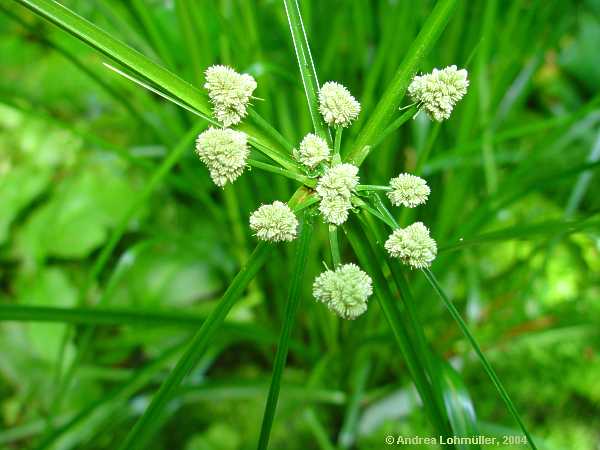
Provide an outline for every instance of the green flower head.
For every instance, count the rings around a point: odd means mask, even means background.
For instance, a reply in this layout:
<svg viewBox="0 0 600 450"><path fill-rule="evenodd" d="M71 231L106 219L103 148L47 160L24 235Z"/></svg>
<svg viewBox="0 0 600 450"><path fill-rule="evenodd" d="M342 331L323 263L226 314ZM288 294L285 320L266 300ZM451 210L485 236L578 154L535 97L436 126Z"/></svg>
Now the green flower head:
<svg viewBox="0 0 600 450"><path fill-rule="evenodd" d="M419 76L415 76L408 88L408 93L413 100L420 103L432 119L440 122L449 118L454 107L459 100L466 94L469 83L466 69L457 70L457 66L453 65L440 70L435 68L432 73Z"/></svg>
<svg viewBox="0 0 600 450"><path fill-rule="evenodd" d="M386 249L392 257L399 258L404 263L414 268L422 268L429 267L435 258L437 253L437 246L435 240L431 238L427 227L422 222L417 222L407 227L394 230L384 245Z"/></svg>
<svg viewBox="0 0 600 450"><path fill-rule="evenodd" d="M206 82L204 86L208 91L209 98L213 106L215 117L225 128L238 123L247 115L247 106L254 90L256 89L257 84L254 78L247 74L240 74L231 68L223 65L215 65L208 68L205 73Z"/></svg>
<svg viewBox="0 0 600 450"><path fill-rule="evenodd" d="M258 239L265 241L278 242L295 240L297 234L298 220L288 205L280 201L275 201L274 203L260 206L249 218L250 227L254 232Z"/></svg>
<svg viewBox="0 0 600 450"><path fill-rule="evenodd" d="M208 167L211 178L216 185L222 187L228 182L232 182L240 176L246 167L246 161L249 154L249 149L247 143L247 136L245 133L229 129L220 129L211 127L199 135L196 141L196 152L203 163Z"/></svg>
<svg viewBox="0 0 600 450"><path fill-rule="evenodd" d="M346 87L338 83L330 81L324 84L319 91L319 109L326 123L332 127L348 127L359 115L361 108L360 103L354 98Z"/></svg>
<svg viewBox="0 0 600 450"><path fill-rule="evenodd" d="M340 266L334 270L328 270L320 274L315 280L313 286L313 295L319 301L326 304L328 308L344 319L354 319L366 311L368 298L372 293L372 281L370 277L355 264L350 263Z"/></svg>

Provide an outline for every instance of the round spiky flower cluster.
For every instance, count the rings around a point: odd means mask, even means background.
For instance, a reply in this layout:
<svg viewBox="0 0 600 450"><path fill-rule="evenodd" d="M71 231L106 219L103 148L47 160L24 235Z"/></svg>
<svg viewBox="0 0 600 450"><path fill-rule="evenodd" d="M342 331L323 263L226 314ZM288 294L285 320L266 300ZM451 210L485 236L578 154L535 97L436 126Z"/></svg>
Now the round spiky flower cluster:
<svg viewBox="0 0 600 450"><path fill-rule="evenodd" d="M247 115L247 106L252 95L257 86L255 79L251 76L247 74L240 74L231 68L223 65L215 65L208 68L205 73L206 82L204 86L208 91L209 98L214 108L214 114L217 119L225 128L238 123Z"/></svg>
<svg viewBox="0 0 600 450"><path fill-rule="evenodd" d="M348 163L344 163L328 168L325 173L320 179L316 187L316 191L321 199L319 207L320 211L327 222L337 225L343 224L347 219L352 206L351 199L352 194L358 183L358 167Z"/></svg>
<svg viewBox="0 0 600 450"><path fill-rule="evenodd" d="M240 176L245 167L247 158L249 154L249 149L247 143L247 137L245 133L229 129L219 129L211 127L199 135L196 141L196 152L203 163L208 167L210 175L216 185L222 187L228 182L232 182Z"/></svg>
<svg viewBox="0 0 600 450"><path fill-rule="evenodd" d="M294 149L294 155L297 160L308 168L313 169L319 165L319 164L328 160L330 156L330 149L326 141L313 133L309 133L304 137L299 146L299 150Z"/></svg>
<svg viewBox="0 0 600 450"><path fill-rule="evenodd" d="M297 233L298 221L292 210L284 203L280 201L276 201L269 205L263 205L256 210L249 218L250 228L254 231L257 238L261 240L275 242L290 241L296 238Z"/></svg>
<svg viewBox="0 0 600 450"><path fill-rule="evenodd" d="M320 274L315 280L313 286L313 295L317 300L326 304L328 308L344 319L353 319L365 312L367 308L367 302L369 297L372 293L372 281L370 277L357 266L354 264L350 263L340 266L334 270L328 270Z"/></svg>
<svg viewBox="0 0 600 450"><path fill-rule="evenodd" d="M390 179L390 187L393 189L387 193L391 203L395 206L403 205L403 206L412 208L421 204L425 203L430 193L430 189L425 180L417 176L405 173L402 173L397 177Z"/></svg>
<svg viewBox="0 0 600 450"><path fill-rule="evenodd" d="M409 265L414 268L422 268L429 267L436 256L437 252L437 246L435 240L430 237L429 230L422 222L417 222L407 227L396 229L390 236L384 246L392 257L400 258L404 263Z"/></svg>
<svg viewBox="0 0 600 450"><path fill-rule="evenodd" d="M453 65L440 70L435 68L432 73L419 76L415 76L408 88L408 93L413 100L419 102L429 115L433 119L439 122L449 118L455 104L466 94L469 83L466 69L457 70L457 66Z"/></svg>
<svg viewBox="0 0 600 450"><path fill-rule="evenodd" d="M346 87L338 83L330 81L324 84L319 91L319 109L325 121L329 126L340 127L347 127L358 117L361 108L359 102L354 98Z"/></svg>

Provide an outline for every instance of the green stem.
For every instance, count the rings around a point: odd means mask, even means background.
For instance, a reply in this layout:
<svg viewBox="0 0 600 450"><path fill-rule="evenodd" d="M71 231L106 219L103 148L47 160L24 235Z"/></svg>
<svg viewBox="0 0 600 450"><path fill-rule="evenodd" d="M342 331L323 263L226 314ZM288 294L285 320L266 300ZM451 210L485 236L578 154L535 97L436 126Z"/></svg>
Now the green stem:
<svg viewBox="0 0 600 450"><path fill-rule="evenodd" d="M300 296L309 250L313 227L311 213L310 211L305 211L301 226L302 227L296 252L296 258L290 288L289 294L284 316L284 321L275 357L273 371L263 418L258 446L258 450L267 450L268 443L277 405L283 371L286 363L291 333L300 302Z"/></svg>
<svg viewBox="0 0 600 450"><path fill-rule="evenodd" d="M343 129L342 127L337 127L336 129L334 145L333 164L335 165L341 163L341 157L340 153L341 141Z"/></svg>
<svg viewBox="0 0 600 450"><path fill-rule="evenodd" d="M435 142L439 134L441 127L441 123L436 122L432 131L428 138L425 146L422 151L418 154L417 159L416 167L414 171L415 175L421 175L424 167L428 159Z"/></svg>
<svg viewBox="0 0 600 450"><path fill-rule="evenodd" d="M356 190L359 191L390 191L393 189L389 186L373 185L357 185Z"/></svg>
<svg viewBox="0 0 600 450"><path fill-rule="evenodd" d="M308 43L297 0L284 0L284 4L296 55L300 73L304 89L308 104L310 114L315 132L322 138L326 139L331 146L331 136L328 129L324 125L318 108L319 104L318 98L319 86L318 80L312 57Z"/></svg>
<svg viewBox="0 0 600 450"><path fill-rule="evenodd" d="M282 168L274 166L270 164L255 160L250 159L246 162L249 166L269 172L277 174L299 182L309 187L314 187L317 181L308 177L292 171Z"/></svg>
<svg viewBox="0 0 600 450"><path fill-rule="evenodd" d="M375 141L372 147L379 145L383 140L409 120L415 117L419 110L418 105L414 104L409 107L406 111L390 124L380 135Z"/></svg>
<svg viewBox="0 0 600 450"><path fill-rule="evenodd" d="M269 135L273 139L284 149L291 153L293 147L291 143L276 129L268 122L255 111L252 108L249 113L249 117L255 124Z"/></svg>
<svg viewBox="0 0 600 450"><path fill-rule="evenodd" d="M397 259L387 259L388 265L390 269L393 281L397 288L404 307L403 315L406 321L407 327L411 330L418 349L417 355L429 376L430 381L434 392L437 403L437 408L441 411L445 411L439 371L436 368L433 352L426 340L423 326L419 320L414 304L414 299L411 292L402 267ZM358 216L366 235L367 233L371 235L376 242L383 242L385 239L381 232L381 228L374 223L371 216L364 213ZM385 258L381 248L372 244L379 258Z"/></svg>
<svg viewBox="0 0 600 450"><path fill-rule="evenodd" d="M338 237L337 230L337 226L329 224L328 228L329 238L332 260L332 269L336 269L341 263L341 259L339 247Z"/></svg>
<svg viewBox="0 0 600 450"><path fill-rule="evenodd" d="M276 162L286 169L292 172L296 171L296 166L291 157L284 156L279 152L269 147L255 138L249 136L248 141L253 147L272 160Z"/></svg>
<svg viewBox="0 0 600 450"><path fill-rule="evenodd" d="M481 362L486 372L515 420L516 420L527 439L531 448L536 450L537 448L531 436L527 430L521 418L508 394L488 360L481 350L479 345L454 305L445 294L435 276L429 268L421 269L425 276L441 299L453 318L457 323L463 334L470 343Z"/></svg>
<svg viewBox="0 0 600 450"><path fill-rule="evenodd" d="M314 192L307 188L308 187L303 186L296 191L288 203L290 207L294 212L298 212L314 204L318 203L319 199L314 193Z"/></svg>

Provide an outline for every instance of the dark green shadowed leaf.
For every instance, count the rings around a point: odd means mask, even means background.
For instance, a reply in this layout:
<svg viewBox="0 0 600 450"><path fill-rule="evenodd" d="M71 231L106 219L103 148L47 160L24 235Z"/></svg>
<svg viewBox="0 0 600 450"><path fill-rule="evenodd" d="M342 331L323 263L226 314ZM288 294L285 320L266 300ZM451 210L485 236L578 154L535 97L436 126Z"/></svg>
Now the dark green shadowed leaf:
<svg viewBox="0 0 600 450"><path fill-rule="evenodd" d="M441 377L441 386L446 410L455 436L464 437L476 437L481 434L478 430L474 406L472 401L461 377L448 362L442 360L438 360L437 368ZM480 449L481 445L475 444L469 445L457 444L457 448L461 450L470 449Z"/></svg>

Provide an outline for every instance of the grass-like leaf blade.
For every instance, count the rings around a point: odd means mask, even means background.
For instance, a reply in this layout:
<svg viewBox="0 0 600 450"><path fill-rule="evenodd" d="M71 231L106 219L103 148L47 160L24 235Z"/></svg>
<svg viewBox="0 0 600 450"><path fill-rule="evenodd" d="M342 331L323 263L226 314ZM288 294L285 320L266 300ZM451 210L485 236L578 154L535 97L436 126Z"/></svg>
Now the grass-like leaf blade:
<svg viewBox="0 0 600 450"><path fill-rule="evenodd" d="M402 100L410 82L420 63L433 47L445 28L450 17L456 8L457 0L439 0L420 31L418 35L411 45L391 83L384 93L355 142L353 147L344 159L356 165L360 165L368 155L373 145L377 140L379 135L383 132L390 123Z"/></svg>
<svg viewBox="0 0 600 450"><path fill-rule="evenodd" d="M189 104L206 115L210 115L210 109L207 100L201 91L163 67L154 62L136 50L124 44L87 20L57 2L50 0L14 0L28 8L99 51L110 58L165 89L173 95Z"/></svg>
<svg viewBox="0 0 600 450"><path fill-rule="evenodd" d="M258 450L267 450L270 434L275 415L281 384L282 375L286 362L292 329L300 302L300 297L313 228L311 212L305 210L296 251L296 255L289 293L284 315L284 321L275 357L271 380L261 428L258 446Z"/></svg>
<svg viewBox="0 0 600 450"><path fill-rule="evenodd" d="M319 103L318 99L319 85L317 75L307 39L305 30L297 0L284 0L284 4L296 55L312 122L316 133L323 138L327 138L330 144L332 140L329 132L322 120L319 111Z"/></svg>
<svg viewBox="0 0 600 450"><path fill-rule="evenodd" d="M517 422L525 435L532 449L536 450L537 448L530 434L524 424L510 397L480 347L456 308L446 295L442 289L434 274L428 269L422 269L425 276L441 299L453 318L457 323L461 331L470 343L481 362L485 370L513 417Z"/></svg>

